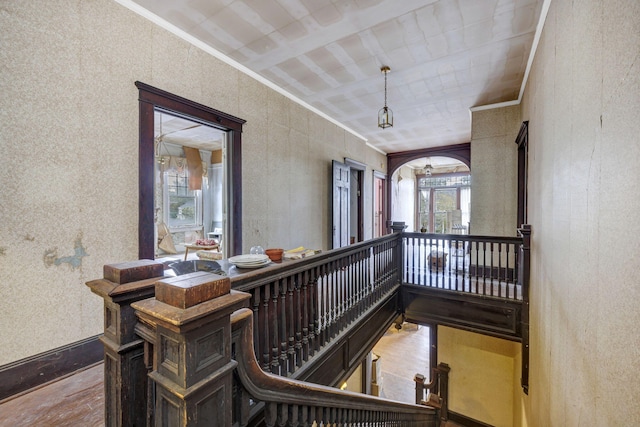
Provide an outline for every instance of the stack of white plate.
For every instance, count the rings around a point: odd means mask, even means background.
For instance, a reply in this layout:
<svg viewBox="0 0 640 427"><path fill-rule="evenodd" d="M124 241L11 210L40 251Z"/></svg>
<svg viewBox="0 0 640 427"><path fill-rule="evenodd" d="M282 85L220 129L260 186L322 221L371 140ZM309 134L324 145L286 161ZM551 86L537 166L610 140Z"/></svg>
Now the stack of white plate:
<svg viewBox="0 0 640 427"><path fill-rule="evenodd" d="M271 262L268 256L263 254L245 254L231 257L228 260L229 263L234 265L238 268L248 269L252 269L259 268L265 266Z"/></svg>

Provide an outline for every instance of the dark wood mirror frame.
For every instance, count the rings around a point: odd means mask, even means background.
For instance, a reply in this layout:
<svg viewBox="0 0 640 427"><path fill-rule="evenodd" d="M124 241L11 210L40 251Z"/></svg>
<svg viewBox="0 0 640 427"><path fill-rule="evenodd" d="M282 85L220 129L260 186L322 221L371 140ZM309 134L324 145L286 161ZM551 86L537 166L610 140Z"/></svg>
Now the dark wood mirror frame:
<svg viewBox="0 0 640 427"><path fill-rule="evenodd" d="M155 255L154 240L154 164L155 160L154 145L154 113L157 108L192 120L199 121L228 133L227 154L230 161L228 168L229 209L228 216L230 238L227 240L229 253L233 256L242 252L242 192L241 167L242 163L241 150L242 127L246 121L203 105L153 87L136 80L135 84L139 91L139 259L154 259Z"/></svg>

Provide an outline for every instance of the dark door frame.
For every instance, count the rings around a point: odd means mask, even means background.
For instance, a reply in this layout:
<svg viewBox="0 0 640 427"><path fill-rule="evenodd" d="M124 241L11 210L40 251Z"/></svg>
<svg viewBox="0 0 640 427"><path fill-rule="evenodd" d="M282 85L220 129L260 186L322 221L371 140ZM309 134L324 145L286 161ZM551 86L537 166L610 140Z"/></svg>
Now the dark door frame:
<svg viewBox="0 0 640 427"><path fill-rule="evenodd" d="M228 248L231 256L242 252L242 170L241 143L244 120L140 82L136 80L135 84L139 91L139 221L138 225L139 259L155 259L154 240L154 164L155 160L154 139L154 113L157 108L191 120L199 121L228 133L227 152L230 159L228 179L229 208L227 214L229 235Z"/></svg>
<svg viewBox="0 0 640 427"><path fill-rule="evenodd" d="M356 203L357 209L357 229L351 232L355 231L355 241L360 242L364 240L364 212L363 199L364 191L364 177L366 169L366 165L365 164L349 158L344 159L346 165L350 166L351 171L355 170L358 176L357 183L357 192L355 196L357 201ZM350 198L354 198L354 194L350 193ZM349 214L352 215L353 211Z"/></svg>
<svg viewBox="0 0 640 427"><path fill-rule="evenodd" d="M373 170L373 192L376 193L377 192L376 183L376 179L383 180L382 187L380 205L380 217L378 220L378 225L380 228L380 232L378 236L375 228L375 217L373 220L373 227L374 229L372 237L380 237L385 234L387 213L385 212L386 202L387 198L389 197L387 193L387 187L386 185L387 177L384 173ZM374 217L376 214L375 194L373 197L373 201Z"/></svg>
<svg viewBox="0 0 640 427"><path fill-rule="evenodd" d="M528 196L527 191L528 157L528 121L523 121L515 142L518 146L518 175L517 226L520 227L524 224L527 224L527 206Z"/></svg>

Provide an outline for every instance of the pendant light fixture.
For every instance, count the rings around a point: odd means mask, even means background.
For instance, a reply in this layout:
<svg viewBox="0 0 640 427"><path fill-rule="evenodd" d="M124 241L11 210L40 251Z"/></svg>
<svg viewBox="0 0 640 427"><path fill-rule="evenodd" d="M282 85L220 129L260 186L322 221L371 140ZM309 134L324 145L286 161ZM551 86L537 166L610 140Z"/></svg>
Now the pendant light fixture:
<svg viewBox="0 0 640 427"><path fill-rule="evenodd" d="M384 90L384 107L378 111L378 126L381 128L393 127L393 114L392 110L387 107L387 75L390 71L390 67L386 66L382 66L381 71L384 75L384 83L385 81Z"/></svg>
<svg viewBox="0 0 640 427"><path fill-rule="evenodd" d="M423 169L423 174L427 177L431 177L432 175L433 167L432 169L431 163L429 160L429 158L428 157L424 168Z"/></svg>

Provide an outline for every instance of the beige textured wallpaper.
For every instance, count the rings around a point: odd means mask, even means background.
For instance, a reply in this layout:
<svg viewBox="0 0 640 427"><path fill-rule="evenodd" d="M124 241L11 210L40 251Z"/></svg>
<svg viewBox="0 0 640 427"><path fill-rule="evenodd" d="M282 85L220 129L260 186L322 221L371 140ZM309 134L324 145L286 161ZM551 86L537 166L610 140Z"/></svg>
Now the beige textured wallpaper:
<svg viewBox="0 0 640 427"><path fill-rule="evenodd" d="M519 111L520 106L512 106L472 112L471 161L472 180L471 189L471 234L480 235L515 236L517 231L517 146L515 142L521 123Z"/></svg>
<svg viewBox="0 0 640 427"><path fill-rule="evenodd" d="M101 277L103 264L137 259L138 183L138 121L137 80L247 120L243 135L243 239L245 248L257 243L267 246L328 248L330 244L330 160L348 157L370 165L365 178L365 237L372 236L371 168L384 171L387 159L355 136L110 0L72 2L56 0L26 2L2 1L0 17L2 55L0 156L3 160L0 176L2 199L0 206L0 313L0 365L55 348L102 332L102 301L88 290L84 282Z"/></svg>
<svg viewBox="0 0 640 427"><path fill-rule="evenodd" d="M531 391L525 409L530 426L640 426L640 326L638 271L640 267L640 223L637 219L640 203L637 193L640 182L640 120L640 4L637 0L607 1L588 0L579 2L552 1L522 104L522 120L529 120L529 217L532 225L531 310Z"/></svg>
<svg viewBox="0 0 640 427"><path fill-rule="evenodd" d="M515 342L444 326L438 326L438 363L447 363L451 369L449 376L449 410L469 417L495 427L521 427L514 413L514 390L521 390L519 381L520 365L516 365L520 352L520 344Z"/></svg>

